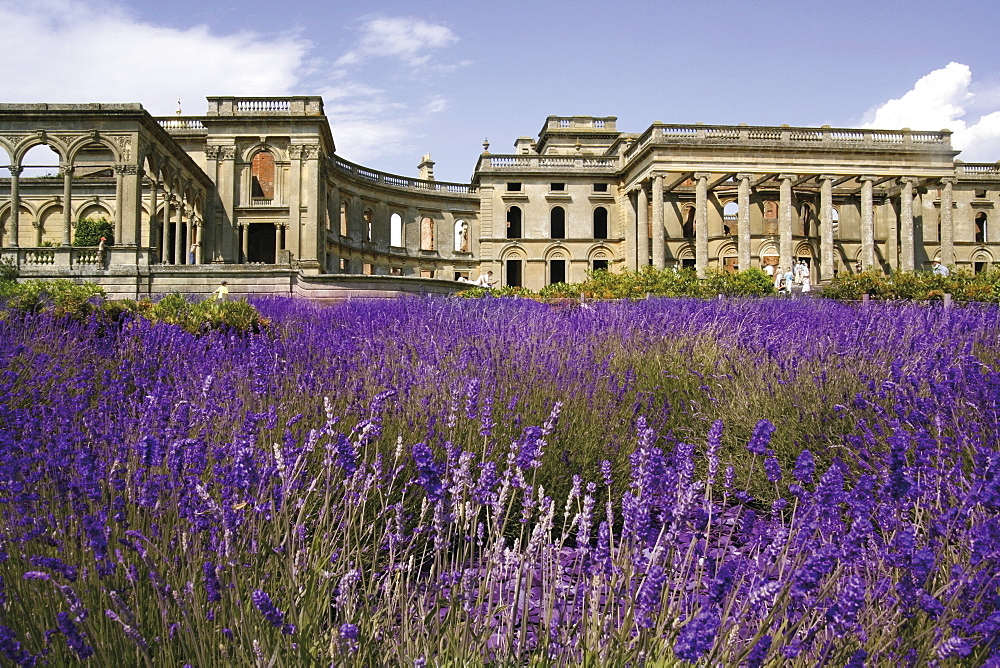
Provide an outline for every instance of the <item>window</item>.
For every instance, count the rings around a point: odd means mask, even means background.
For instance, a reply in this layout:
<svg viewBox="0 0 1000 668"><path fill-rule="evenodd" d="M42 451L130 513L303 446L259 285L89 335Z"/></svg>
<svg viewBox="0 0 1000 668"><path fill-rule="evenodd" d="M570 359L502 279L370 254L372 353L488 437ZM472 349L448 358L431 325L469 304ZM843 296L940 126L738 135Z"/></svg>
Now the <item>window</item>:
<svg viewBox="0 0 1000 668"><path fill-rule="evenodd" d="M566 283L566 261L563 259L554 259L550 261L550 284L561 283Z"/></svg>
<svg viewBox="0 0 1000 668"><path fill-rule="evenodd" d="M466 221L460 219L455 222L454 239L454 250L457 252L469 252L469 226Z"/></svg>
<svg viewBox="0 0 1000 668"><path fill-rule="evenodd" d="M520 259L509 259L505 261L506 277L506 285L509 287L522 287L522 280L521 271L522 263Z"/></svg>
<svg viewBox="0 0 1000 668"><path fill-rule="evenodd" d="M421 220L421 233L420 246L421 250L435 250L434 221L429 217L423 217Z"/></svg>
<svg viewBox="0 0 1000 668"><path fill-rule="evenodd" d="M592 261L592 271L607 271L608 267L608 260L604 258L597 258Z"/></svg>
<svg viewBox="0 0 1000 668"><path fill-rule="evenodd" d="M987 235L987 214L984 212L979 212L975 218L975 236L974 241L977 243L986 243Z"/></svg>
<svg viewBox="0 0 1000 668"><path fill-rule="evenodd" d="M393 213L390 218L390 245L396 247L403 247L403 228L401 215L397 213Z"/></svg>
<svg viewBox="0 0 1000 668"><path fill-rule="evenodd" d="M365 241L369 242L372 241L373 235L373 213L371 209L365 209L363 213Z"/></svg>
<svg viewBox="0 0 1000 668"><path fill-rule="evenodd" d="M690 239L695 237L696 230L695 217L695 207L691 206L688 206L683 209L682 216L682 231L684 238Z"/></svg>
<svg viewBox="0 0 1000 668"><path fill-rule="evenodd" d="M372 268L372 264L368 263L364 263L362 273L365 275L372 275L373 271Z"/></svg>
<svg viewBox="0 0 1000 668"><path fill-rule="evenodd" d="M507 185L507 192L522 192L522 184L519 182L509 182L505 185Z"/></svg>
<svg viewBox="0 0 1000 668"><path fill-rule="evenodd" d="M987 191L985 190L980 190L978 189L974 191L974 197L979 199L983 199L987 197Z"/></svg>
<svg viewBox="0 0 1000 668"><path fill-rule="evenodd" d="M550 191L555 192L565 192L566 188L566 183L551 183Z"/></svg>
<svg viewBox="0 0 1000 668"><path fill-rule="evenodd" d="M566 237L565 222L565 210L561 207L557 206L552 209L550 213L550 238L555 239L563 239Z"/></svg>
<svg viewBox="0 0 1000 668"><path fill-rule="evenodd" d="M521 231L522 215L519 207L513 206L507 211L507 233L506 235L508 239L517 239L521 238Z"/></svg>
<svg viewBox="0 0 1000 668"><path fill-rule="evenodd" d="M608 183L594 183L593 186L593 192L598 193L608 193Z"/></svg>
<svg viewBox="0 0 1000 668"><path fill-rule="evenodd" d="M251 199L269 201L274 199L275 173L275 166L274 159L271 153L267 151L260 151L253 156L251 163Z"/></svg>
<svg viewBox="0 0 1000 668"><path fill-rule="evenodd" d="M595 239L608 239L608 210L604 207L597 207L593 213L593 235Z"/></svg>
<svg viewBox="0 0 1000 668"><path fill-rule="evenodd" d="M340 232L341 236L348 236L348 206L347 202L342 202L340 210Z"/></svg>

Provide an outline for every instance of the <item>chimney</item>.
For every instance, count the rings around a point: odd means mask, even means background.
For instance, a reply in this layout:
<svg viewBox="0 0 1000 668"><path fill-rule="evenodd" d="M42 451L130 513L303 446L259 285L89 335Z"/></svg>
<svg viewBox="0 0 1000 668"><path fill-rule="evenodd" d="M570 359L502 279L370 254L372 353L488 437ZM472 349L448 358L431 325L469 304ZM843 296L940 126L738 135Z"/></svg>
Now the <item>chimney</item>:
<svg viewBox="0 0 1000 668"><path fill-rule="evenodd" d="M433 168L435 163L431 159L431 155L428 153L423 156L418 168L419 170L419 178L425 180L434 180Z"/></svg>

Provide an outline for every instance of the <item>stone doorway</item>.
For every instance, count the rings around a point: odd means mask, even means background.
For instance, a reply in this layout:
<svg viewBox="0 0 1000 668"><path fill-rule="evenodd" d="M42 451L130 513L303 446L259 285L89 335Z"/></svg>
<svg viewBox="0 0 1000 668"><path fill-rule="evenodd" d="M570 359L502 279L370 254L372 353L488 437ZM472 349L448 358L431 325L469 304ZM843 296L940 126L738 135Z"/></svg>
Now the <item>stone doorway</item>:
<svg viewBox="0 0 1000 668"><path fill-rule="evenodd" d="M276 229L273 223L251 223L248 227L248 243L247 247L248 253L247 262L256 263L273 264L277 261L275 255L276 239Z"/></svg>

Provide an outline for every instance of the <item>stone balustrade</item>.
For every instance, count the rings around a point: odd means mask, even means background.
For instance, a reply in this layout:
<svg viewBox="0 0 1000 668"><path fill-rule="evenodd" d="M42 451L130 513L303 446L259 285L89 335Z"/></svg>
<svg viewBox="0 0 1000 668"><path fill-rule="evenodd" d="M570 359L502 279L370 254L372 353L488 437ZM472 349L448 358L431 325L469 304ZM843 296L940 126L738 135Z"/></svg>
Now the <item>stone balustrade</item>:
<svg viewBox="0 0 1000 668"><path fill-rule="evenodd" d="M823 128L804 128L784 126L717 126L700 124L680 125L655 123L624 152L624 160L629 160L651 144L665 144L703 142L716 145L735 142L745 146L782 144L792 146L807 144L811 145L824 144L834 148L849 148L860 147L891 150L906 150L909 145L915 150L926 150L928 143L947 150L951 148L950 137L952 132L945 130L934 132L916 132L908 130L884 130Z"/></svg>
<svg viewBox="0 0 1000 668"><path fill-rule="evenodd" d="M547 170L556 171L604 172L613 173L618 170L618 159L614 157L597 156L527 155L488 155L481 158L478 169L483 172L494 171L543 171Z"/></svg>
<svg viewBox="0 0 1000 668"><path fill-rule="evenodd" d="M432 191L443 193L470 194L475 192L474 186L467 184L420 179L380 172L350 162L334 156L331 160L332 167L341 172L351 174L361 179L378 185L415 190Z"/></svg>

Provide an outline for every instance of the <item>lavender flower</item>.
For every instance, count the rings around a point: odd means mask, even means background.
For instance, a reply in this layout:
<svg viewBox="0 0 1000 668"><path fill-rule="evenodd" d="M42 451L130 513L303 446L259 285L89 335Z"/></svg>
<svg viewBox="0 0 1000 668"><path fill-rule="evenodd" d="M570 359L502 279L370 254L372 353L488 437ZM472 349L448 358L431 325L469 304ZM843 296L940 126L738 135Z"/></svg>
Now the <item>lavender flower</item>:
<svg viewBox="0 0 1000 668"><path fill-rule="evenodd" d="M815 470L815 465L813 456L809 449L803 449L798 457L792 475L794 478L804 485L812 482Z"/></svg>
<svg viewBox="0 0 1000 668"><path fill-rule="evenodd" d="M85 637L76 627L69 614L64 612L57 613L57 627L66 639L67 644L81 660L87 659L94 654L94 650L91 646L87 645Z"/></svg>
<svg viewBox="0 0 1000 668"><path fill-rule="evenodd" d="M218 578L214 564L210 561L206 561L203 565L204 584L207 595L208 602L217 602L221 600L221 584Z"/></svg>
<svg viewBox="0 0 1000 668"><path fill-rule="evenodd" d="M770 442L771 437L776 430L773 424L766 419L761 419L756 425L750 440L746 448L752 453L760 456L764 455Z"/></svg>
<svg viewBox="0 0 1000 668"><path fill-rule="evenodd" d="M294 625L284 623L284 612L278 609L271 600L267 593L262 590L258 589L252 592L251 597L252 602L258 610L273 627L281 629L282 634L290 635L294 633L295 629Z"/></svg>
<svg viewBox="0 0 1000 668"><path fill-rule="evenodd" d="M763 666L772 643L772 639L770 635L764 634L758 641L751 650L747 657L746 668L760 668Z"/></svg>
<svg viewBox="0 0 1000 668"><path fill-rule="evenodd" d="M717 612L704 610L699 613L681 629L673 649L678 658L693 663L697 661L712 648L720 625L720 619Z"/></svg>

